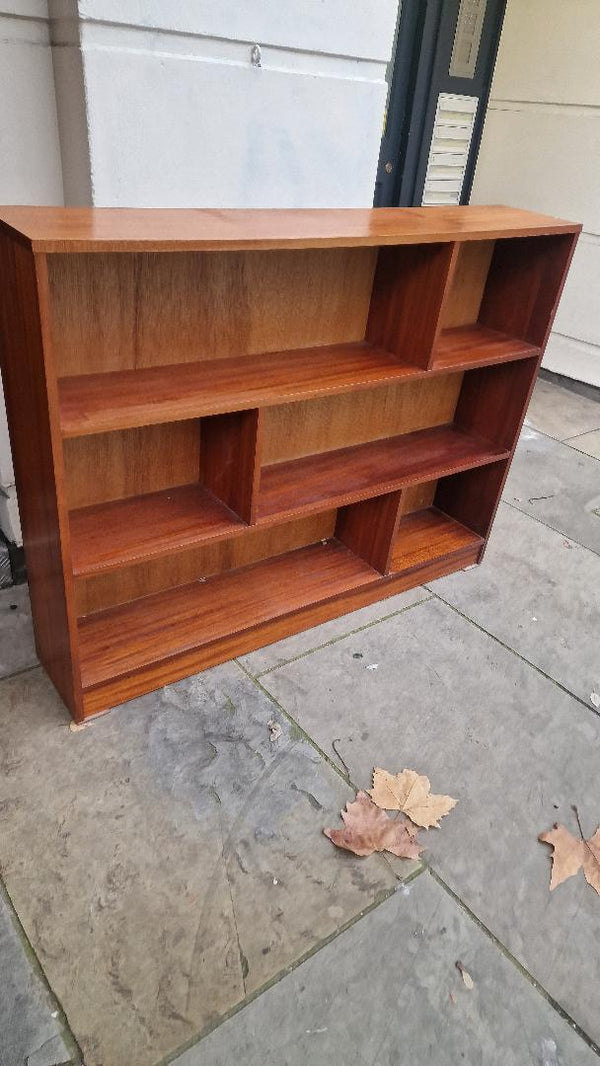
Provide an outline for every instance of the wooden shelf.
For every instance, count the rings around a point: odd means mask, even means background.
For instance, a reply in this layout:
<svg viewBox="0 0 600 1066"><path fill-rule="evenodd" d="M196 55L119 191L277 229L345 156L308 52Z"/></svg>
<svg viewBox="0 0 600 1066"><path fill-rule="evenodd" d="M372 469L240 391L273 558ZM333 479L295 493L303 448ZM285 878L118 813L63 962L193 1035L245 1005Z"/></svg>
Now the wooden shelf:
<svg viewBox="0 0 600 1066"><path fill-rule="evenodd" d="M194 363L187 363L64 378L59 382L61 427L64 437L77 436L273 405L363 388L420 374L418 368L401 362L388 352L365 343L353 343Z"/></svg>
<svg viewBox="0 0 600 1066"><path fill-rule="evenodd" d="M70 512L70 524L72 563L74 576L83 576L116 568L129 563L138 562L187 548L209 540L221 539L246 529L247 525L201 485L186 485L171 489L79 509Z"/></svg>
<svg viewBox="0 0 600 1066"><path fill-rule="evenodd" d="M414 568L436 560L458 556L474 548L482 546L484 542L482 538L436 508L432 507L406 516L399 524L392 553L391 572L396 573Z"/></svg>
<svg viewBox="0 0 600 1066"><path fill-rule="evenodd" d="M80 619L79 627L82 679L85 690L115 678L131 674L152 664L212 643L232 634L241 634L271 619L289 614L318 600L325 600L378 579L379 574L336 540L301 549L243 568L156 594Z"/></svg>
<svg viewBox="0 0 600 1066"><path fill-rule="evenodd" d="M424 210L411 208L349 209L140 209L34 206L3 207L0 227L30 245L32 251L47 253L158 252L202 250L241 250L380 246L494 238L500 235L520 237L530 234L572 233L580 228L569 222L512 207L479 205L443 206Z"/></svg>
<svg viewBox="0 0 600 1066"><path fill-rule="evenodd" d="M432 371L457 371L471 369L476 367L512 361L540 356L540 349L525 341L518 340L500 332L477 324L443 330L436 346L431 367Z"/></svg>
<svg viewBox="0 0 600 1066"><path fill-rule="evenodd" d="M261 476L258 506L258 522L278 520L284 517L345 505L367 497L383 494L408 485L424 482L489 463L505 457L508 453L454 426L445 426L406 434L264 467Z"/></svg>
<svg viewBox="0 0 600 1066"><path fill-rule="evenodd" d="M581 226L506 207L451 206L427 209L231 211L8 207L0 216L0 357L15 466L38 657L76 721L344 613L481 560Z"/></svg>
<svg viewBox="0 0 600 1066"><path fill-rule="evenodd" d="M63 437L72 437L269 406L362 389L391 382L425 377L428 372L377 347L363 342L256 355L250 359L244 357L69 377L59 380L60 420ZM480 326L443 331L429 372L458 371L485 365L536 356L540 351L533 346Z"/></svg>

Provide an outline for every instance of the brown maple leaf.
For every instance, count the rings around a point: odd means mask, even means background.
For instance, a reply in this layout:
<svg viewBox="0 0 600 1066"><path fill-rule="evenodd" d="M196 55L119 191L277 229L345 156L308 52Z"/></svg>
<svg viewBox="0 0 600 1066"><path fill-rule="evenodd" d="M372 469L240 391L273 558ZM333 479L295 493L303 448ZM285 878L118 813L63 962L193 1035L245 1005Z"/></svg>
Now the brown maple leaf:
<svg viewBox="0 0 600 1066"><path fill-rule="evenodd" d="M553 848L550 887L551 891L570 877L578 873L582 867L587 882L600 896L600 826L589 840L584 839L576 808L573 808L576 814L581 836L578 840L562 825L555 824L553 828L545 833L540 834L538 839L542 842L550 844Z"/></svg>
<svg viewBox="0 0 600 1066"><path fill-rule="evenodd" d="M439 827L439 819L447 814L458 802L449 796L431 794L429 778L407 768L395 776L380 768L375 768L373 776L373 789L368 793L376 805L387 810L401 810L417 825L424 828Z"/></svg>
<svg viewBox="0 0 600 1066"><path fill-rule="evenodd" d="M583 862L584 875L589 885L600 895L600 825L593 836L586 841L586 845Z"/></svg>
<svg viewBox="0 0 600 1066"><path fill-rule="evenodd" d="M346 827L342 828L325 828L322 832L337 846L350 851L359 856L366 856L375 852L388 851L401 858L417 858L424 847L418 843L416 838L418 830L405 820L393 820L373 802L364 791L359 791L354 801L346 804L346 809L340 813Z"/></svg>
<svg viewBox="0 0 600 1066"><path fill-rule="evenodd" d="M549 887L551 891L570 877L577 873L583 864L583 857L584 845L583 841L574 837L564 826L556 824L552 829L539 835L538 839L542 842L550 844L553 849L551 878Z"/></svg>

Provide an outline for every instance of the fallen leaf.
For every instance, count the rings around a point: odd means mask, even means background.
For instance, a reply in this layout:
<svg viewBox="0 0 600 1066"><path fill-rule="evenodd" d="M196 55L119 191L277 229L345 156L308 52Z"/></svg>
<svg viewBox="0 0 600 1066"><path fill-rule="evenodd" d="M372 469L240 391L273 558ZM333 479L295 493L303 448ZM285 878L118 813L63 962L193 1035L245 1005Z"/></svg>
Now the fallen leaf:
<svg viewBox="0 0 600 1066"><path fill-rule="evenodd" d="M457 961L455 965L459 971L465 985L468 990L472 990L474 986L473 980L471 976L460 961Z"/></svg>
<svg viewBox="0 0 600 1066"><path fill-rule="evenodd" d="M586 841L586 846L584 852L583 863L584 875L589 885L600 895L600 827L598 827L594 835Z"/></svg>
<svg viewBox="0 0 600 1066"><path fill-rule="evenodd" d="M430 782L427 777L412 770L405 769L401 774L393 775L380 768L375 768L373 778L373 789L368 793L376 805L387 810L399 810L406 814L416 825L426 828L439 827L439 819L447 814L458 802L447 795L435 795L430 793Z"/></svg>
<svg viewBox="0 0 600 1066"><path fill-rule="evenodd" d="M326 828L322 832L337 846L350 851L359 856L366 856L375 852L388 851L401 858L417 858L424 847L418 843L416 838L418 830L405 820L393 820L374 803L364 791L359 791L354 801L346 804L346 809L340 813L345 825L344 829Z"/></svg>
<svg viewBox="0 0 600 1066"><path fill-rule="evenodd" d="M575 838L563 825L555 824L551 830L541 834L538 839L542 842L550 844L553 848L550 892L570 877L578 873L582 866L586 881L600 896L600 826L589 840Z"/></svg>
<svg viewBox="0 0 600 1066"><path fill-rule="evenodd" d="M583 864L583 855L584 845L583 841L574 837L564 826L556 824L551 830L539 835L538 839L542 842L550 844L553 848L551 878L549 887L551 891L570 877L576 874Z"/></svg>
<svg viewBox="0 0 600 1066"><path fill-rule="evenodd" d="M270 720L267 724L268 726L270 737L270 741L273 742L277 741L281 735L282 729L280 723L274 720Z"/></svg>

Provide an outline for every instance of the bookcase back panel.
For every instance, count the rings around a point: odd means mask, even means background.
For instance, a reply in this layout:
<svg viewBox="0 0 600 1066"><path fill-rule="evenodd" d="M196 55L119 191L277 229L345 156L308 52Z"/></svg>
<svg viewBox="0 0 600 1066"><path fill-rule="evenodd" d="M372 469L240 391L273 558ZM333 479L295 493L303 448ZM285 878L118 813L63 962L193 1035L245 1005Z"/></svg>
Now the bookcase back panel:
<svg viewBox="0 0 600 1066"><path fill-rule="evenodd" d="M428 482L408 487L402 490L400 505L400 514L405 515L422 510L431 506L434 500L438 483L437 479Z"/></svg>
<svg viewBox="0 0 600 1066"><path fill-rule="evenodd" d="M447 329L474 324L478 321L480 309L495 245L495 241L471 241L463 243L458 246L456 262L448 293L444 301L441 317L441 329Z"/></svg>
<svg viewBox="0 0 600 1066"><path fill-rule="evenodd" d="M309 545L334 535L336 511L328 511L266 529L247 529L243 535L172 555L155 559L149 562L125 567L117 571L75 580L76 611L78 615L83 615L128 601L146 595L239 567Z"/></svg>
<svg viewBox="0 0 600 1066"><path fill-rule="evenodd" d="M259 252L238 252L52 255L48 258L54 345L59 376L123 370L363 340L365 332L377 252L374 248L334 248Z"/></svg>
<svg viewBox="0 0 600 1066"><path fill-rule="evenodd" d="M462 373L426 378L340 395L267 408L263 412L263 465L284 461L452 422L462 382Z"/></svg>
<svg viewBox="0 0 600 1066"><path fill-rule="evenodd" d="M198 420L168 423L63 440L67 508L72 509L157 491L180 485L198 483L200 467L200 424Z"/></svg>

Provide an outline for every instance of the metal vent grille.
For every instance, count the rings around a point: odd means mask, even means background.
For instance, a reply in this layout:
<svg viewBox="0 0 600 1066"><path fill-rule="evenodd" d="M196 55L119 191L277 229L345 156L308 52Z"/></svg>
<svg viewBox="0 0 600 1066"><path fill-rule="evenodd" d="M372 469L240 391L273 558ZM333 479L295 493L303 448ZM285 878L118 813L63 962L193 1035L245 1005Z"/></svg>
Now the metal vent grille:
<svg viewBox="0 0 600 1066"><path fill-rule="evenodd" d="M423 206L451 204L459 204L463 187L478 105L478 97L441 93L438 97L435 119L422 201Z"/></svg>

